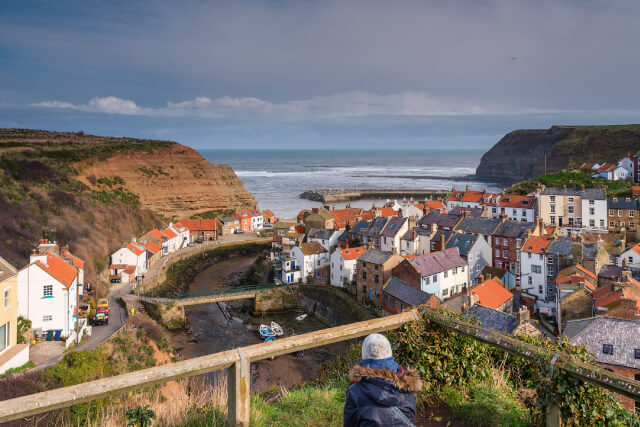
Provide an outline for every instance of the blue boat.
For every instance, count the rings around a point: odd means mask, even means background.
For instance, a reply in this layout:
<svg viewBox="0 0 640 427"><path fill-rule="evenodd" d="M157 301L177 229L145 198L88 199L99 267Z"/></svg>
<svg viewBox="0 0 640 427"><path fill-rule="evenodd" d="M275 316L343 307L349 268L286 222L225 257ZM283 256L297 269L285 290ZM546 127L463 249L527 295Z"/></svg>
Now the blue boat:
<svg viewBox="0 0 640 427"><path fill-rule="evenodd" d="M270 337L274 337L277 335L276 334L272 328L266 325L262 324L259 328L259 332L261 337L264 338Z"/></svg>
<svg viewBox="0 0 640 427"><path fill-rule="evenodd" d="M267 338L266 336L265 342L271 342L276 340L277 339L273 336L268 336Z"/></svg>

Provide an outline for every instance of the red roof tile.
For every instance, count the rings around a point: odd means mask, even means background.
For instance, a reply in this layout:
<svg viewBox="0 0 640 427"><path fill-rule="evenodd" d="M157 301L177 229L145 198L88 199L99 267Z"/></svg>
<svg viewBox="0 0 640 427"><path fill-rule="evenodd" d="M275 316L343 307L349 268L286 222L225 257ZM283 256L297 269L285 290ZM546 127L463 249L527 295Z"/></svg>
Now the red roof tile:
<svg viewBox="0 0 640 427"><path fill-rule="evenodd" d="M344 260L352 260L356 259L366 252L366 248L362 247L358 247L354 248L351 248L341 249L341 254Z"/></svg>
<svg viewBox="0 0 640 427"><path fill-rule="evenodd" d="M72 254L68 251L64 250L61 255L66 260L70 260L73 266L78 269L84 269L84 265L85 265L84 261Z"/></svg>
<svg viewBox="0 0 640 427"><path fill-rule="evenodd" d="M146 249L153 254L154 254L161 250L161 247L156 244L152 242L148 242L146 245Z"/></svg>
<svg viewBox="0 0 640 427"><path fill-rule="evenodd" d="M127 246L128 249L136 255L139 256L143 254L144 254L145 250L144 245L134 242L130 242Z"/></svg>
<svg viewBox="0 0 640 427"><path fill-rule="evenodd" d="M522 252L539 253L543 253L552 241L550 239L545 237L531 236L526 241L522 246Z"/></svg>
<svg viewBox="0 0 640 427"><path fill-rule="evenodd" d="M71 286L77 275L77 270L60 258L48 251L46 252L47 261L47 265L44 265L41 261L36 261L36 264L53 277L68 288Z"/></svg>
<svg viewBox="0 0 640 427"><path fill-rule="evenodd" d="M478 295L480 304L486 307L497 309L506 302L513 297L513 294L498 283L492 279L489 279L471 289L472 294Z"/></svg>
<svg viewBox="0 0 640 427"><path fill-rule="evenodd" d="M164 230L163 229L163 234L168 238L170 239L175 237L178 235L170 229L168 228Z"/></svg>

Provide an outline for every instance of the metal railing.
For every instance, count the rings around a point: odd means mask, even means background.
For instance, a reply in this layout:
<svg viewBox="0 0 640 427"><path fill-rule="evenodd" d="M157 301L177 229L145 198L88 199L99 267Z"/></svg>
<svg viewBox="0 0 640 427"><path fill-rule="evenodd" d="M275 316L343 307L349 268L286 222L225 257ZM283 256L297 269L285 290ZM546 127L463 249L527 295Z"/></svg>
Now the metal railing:
<svg viewBox="0 0 640 427"><path fill-rule="evenodd" d="M0 402L0 422L15 420L46 412L153 385L228 368L228 415L230 425L248 426L250 419L250 364L255 361L364 336L373 333L394 329L406 323L420 320L421 313L414 309L395 315L346 325L286 338L268 343L263 343L235 349L76 385L7 400ZM553 356L552 362L557 369L561 368L571 376L640 401L640 383L605 370L579 361L568 355L560 353L551 354L550 351L445 315L429 309L422 309L422 313L432 322L452 332L464 335L525 359L535 361L542 357ZM558 425L560 410L556 407L549 409L547 425Z"/></svg>

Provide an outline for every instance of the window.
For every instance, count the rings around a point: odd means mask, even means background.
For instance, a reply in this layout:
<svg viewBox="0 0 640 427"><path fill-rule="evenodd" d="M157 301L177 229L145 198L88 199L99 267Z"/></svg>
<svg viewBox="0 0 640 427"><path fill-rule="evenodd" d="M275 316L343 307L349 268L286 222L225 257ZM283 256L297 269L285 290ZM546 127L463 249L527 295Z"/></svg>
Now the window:
<svg viewBox="0 0 640 427"><path fill-rule="evenodd" d="M7 310L10 308L10 292L11 288L9 287L4 289L4 309Z"/></svg>
<svg viewBox="0 0 640 427"><path fill-rule="evenodd" d="M629 210L628 212L628 216L631 218L635 217L634 216L634 212L633 210Z"/></svg>
<svg viewBox="0 0 640 427"><path fill-rule="evenodd" d="M465 272L465 266L462 266L461 268L461 272Z"/></svg>
<svg viewBox="0 0 640 427"><path fill-rule="evenodd" d="M495 251L495 257L498 258L500 257L500 251L501 250L497 249Z"/></svg>
<svg viewBox="0 0 640 427"><path fill-rule="evenodd" d="M543 258L543 254L539 254L539 260L541 260L542 262Z"/></svg>
<svg viewBox="0 0 640 427"><path fill-rule="evenodd" d="M640 359L640 349L635 349L634 352L634 358L636 359Z"/></svg>
<svg viewBox="0 0 640 427"><path fill-rule="evenodd" d="M10 333L10 327L9 329L10 323L8 322L1 326L0 327L0 352L4 351L9 346L10 340L9 331Z"/></svg>
<svg viewBox="0 0 640 427"><path fill-rule="evenodd" d="M629 257L628 258L628 263L631 264L633 263L633 257L631 256Z"/></svg>
<svg viewBox="0 0 640 427"><path fill-rule="evenodd" d="M555 205L550 205L550 213L556 213Z"/></svg>
<svg viewBox="0 0 640 427"><path fill-rule="evenodd" d="M572 197L568 197L568 202L570 203L574 203L574 198Z"/></svg>
<svg viewBox="0 0 640 427"><path fill-rule="evenodd" d="M517 215L517 209L513 209L512 211L513 217L516 217Z"/></svg>
<svg viewBox="0 0 640 427"><path fill-rule="evenodd" d="M362 287L362 292L365 293L366 293L366 287L364 284Z"/></svg>
<svg viewBox="0 0 640 427"><path fill-rule="evenodd" d="M531 265L531 273L534 274L541 274L542 270L542 267L539 265Z"/></svg>
<svg viewBox="0 0 640 427"><path fill-rule="evenodd" d="M452 270L454 275L457 274L457 267L454 267L456 268L452 268L454 269Z"/></svg>
<svg viewBox="0 0 640 427"><path fill-rule="evenodd" d="M609 222L609 227L612 228L616 227L615 226L614 222L612 221Z"/></svg>
<svg viewBox="0 0 640 427"><path fill-rule="evenodd" d="M344 270L343 269L343 267L341 264L340 266L340 271Z"/></svg>
<svg viewBox="0 0 640 427"><path fill-rule="evenodd" d="M625 222L623 221L620 222L620 227L625 227Z"/></svg>
<svg viewBox="0 0 640 427"><path fill-rule="evenodd" d="M568 206L568 212L569 214L573 214L574 212L574 206Z"/></svg>
<svg viewBox="0 0 640 427"><path fill-rule="evenodd" d="M447 298L449 295L449 290L450 289L446 288L442 290L442 296L443 298Z"/></svg>
<svg viewBox="0 0 640 427"><path fill-rule="evenodd" d="M508 246L508 240L509 239L505 238L503 240L503 246Z"/></svg>
<svg viewBox="0 0 640 427"><path fill-rule="evenodd" d="M500 245L500 238L498 237L495 238L495 243L496 245Z"/></svg>
<svg viewBox="0 0 640 427"><path fill-rule="evenodd" d="M555 216L550 216L550 223L551 225L555 225L556 221L556 220Z"/></svg>
<svg viewBox="0 0 640 427"><path fill-rule="evenodd" d="M615 215L614 210L609 210L609 216L613 216L612 217Z"/></svg>
<svg viewBox="0 0 640 427"><path fill-rule="evenodd" d="M577 219L577 225L582 226L582 219L583 218L579 217Z"/></svg>
<svg viewBox="0 0 640 427"><path fill-rule="evenodd" d="M589 221L589 226L591 227L595 227L595 220L591 219Z"/></svg>
<svg viewBox="0 0 640 427"><path fill-rule="evenodd" d="M554 268L551 264L550 266L547 266L547 275L549 276L553 276L554 274Z"/></svg>
<svg viewBox="0 0 640 427"><path fill-rule="evenodd" d="M568 219L569 223L569 225L574 225L574 219L573 217L569 217Z"/></svg>
<svg viewBox="0 0 640 427"><path fill-rule="evenodd" d="M555 196L550 196L550 202L554 203L556 200Z"/></svg>
<svg viewBox="0 0 640 427"><path fill-rule="evenodd" d="M603 344L603 350L602 350L604 354L614 355L613 354L613 345L609 344Z"/></svg>
<svg viewBox="0 0 640 427"><path fill-rule="evenodd" d="M532 256L530 252L526 253L528 254L528 259L531 259L531 255Z"/></svg>
<svg viewBox="0 0 640 427"><path fill-rule="evenodd" d="M363 271L362 278L366 280L366 273L367 272Z"/></svg>
<svg viewBox="0 0 640 427"><path fill-rule="evenodd" d="M635 224L634 222L630 222L629 224L629 228L635 228Z"/></svg>
<svg viewBox="0 0 640 427"><path fill-rule="evenodd" d="M508 252L509 251L505 250L503 252L503 258L507 259L508 257Z"/></svg>
<svg viewBox="0 0 640 427"><path fill-rule="evenodd" d="M430 284L430 277L426 277L425 280L425 284L428 285Z"/></svg>
<svg viewBox="0 0 640 427"><path fill-rule="evenodd" d="M530 276L528 276L528 285L532 285L532 277Z"/></svg>
<svg viewBox="0 0 640 427"><path fill-rule="evenodd" d="M43 288L43 297L45 298L54 296L53 295L53 285L45 285Z"/></svg>
<svg viewBox="0 0 640 427"><path fill-rule="evenodd" d="M387 302L388 302L388 296L389 295L385 294L383 296L384 301Z"/></svg>
<svg viewBox="0 0 640 427"><path fill-rule="evenodd" d="M594 205L594 200L589 200L589 205Z"/></svg>
<svg viewBox="0 0 640 427"><path fill-rule="evenodd" d="M622 210L618 210L618 217L622 217Z"/></svg>
<svg viewBox="0 0 640 427"><path fill-rule="evenodd" d="M379 283L379 275L375 275L374 281L375 283Z"/></svg>
<svg viewBox="0 0 640 427"><path fill-rule="evenodd" d="M43 322L47 322L52 321L52 315L44 315L43 318Z"/></svg>
<svg viewBox="0 0 640 427"><path fill-rule="evenodd" d="M605 220L601 219L600 222L600 228L604 228Z"/></svg>
<svg viewBox="0 0 640 427"><path fill-rule="evenodd" d="M496 207L492 208L492 213L495 214L497 213L497 209L495 208Z"/></svg>
<svg viewBox="0 0 640 427"><path fill-rule="evenodd" d="M374 265L376 266L374 267L377 272L379 266L378 265Z"/></svg>
<svg viewBox="0 0 640 427"><path fill-rule="evenodd" d="M543 289L542 285L539 285L539 294L542 295L543 293Z"/></svg>
<svg viewBox="0 0 640 427"><path fill-rule="evenodd" d="M448 271L444 271L444 278L447 278L448 276Z"/></svg>
<svg viewBox="0 0 640 427"><path fill-rule="evenodd" d="M517 239L516 242L516 246L519 250L520 249L522 244L522 240L521 239Z"/></svg>
<svg viewBox="0 0 640 427"><path fill-rule="evenodd" d="M591 215L595 215L595 208L591 207L589 209L589 214Z"/></svg>
<svg viewBox="0 0 640 427"><path fill-rule="evenodd" d="M392 307L395 307L396 303L394 298L391 298L390 303Z"/></svg>

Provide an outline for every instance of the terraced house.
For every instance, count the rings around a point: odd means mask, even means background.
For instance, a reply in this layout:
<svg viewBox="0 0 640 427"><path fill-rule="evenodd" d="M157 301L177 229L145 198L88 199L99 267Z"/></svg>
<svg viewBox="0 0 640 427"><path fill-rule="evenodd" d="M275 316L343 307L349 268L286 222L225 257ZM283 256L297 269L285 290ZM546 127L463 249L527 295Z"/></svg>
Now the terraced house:
<svg viewBox="0 0 640 427"><path fill-rule="evenodd" d="M540 193L538 202L539 208L539 215L546 224L563 227L567 233L574 233L578 234L584 231L597 232L608 232L607 221L607 203L604 189L596 188L564 188L545 188Z"/></svg>
<svg viewBox="0 0 640 427"><path fill-rule="evenodd" d="M356 296L358 301L371 303L380 306L383 286L392 275L392 269L402 262L403 258L398 255L392 254L388 252L383 252L377 249L371 249L357 259L357 271Z"/></svg>
<svg viewBox="0 0 640 427"><path fill-rule="evenodd" d="M607 198L607 215L608 229L610 232L637 231L640 212L640 207L637 198Z"/></svg>
<svg viewBox="0 0 640 427"><path fill-rule="evenodd" d="M29 348L28 344L17 344L18 302L17 294L18 290L17 270L4 259L0 256L0 294L3 298L0 301L0 375L10 369L22 366L29 361Z"/></svg>

